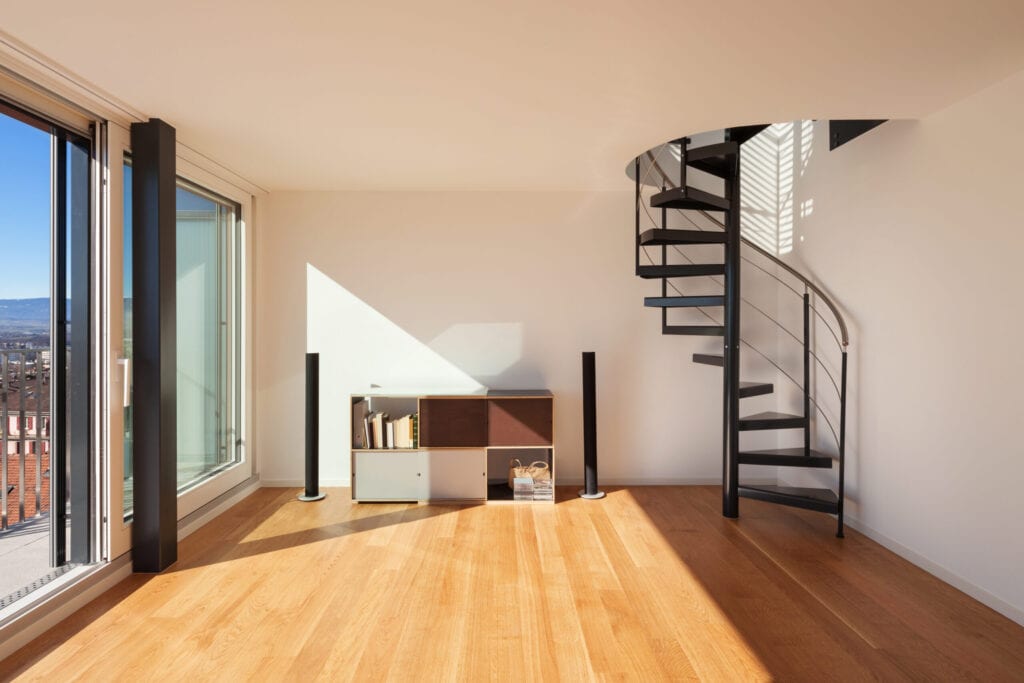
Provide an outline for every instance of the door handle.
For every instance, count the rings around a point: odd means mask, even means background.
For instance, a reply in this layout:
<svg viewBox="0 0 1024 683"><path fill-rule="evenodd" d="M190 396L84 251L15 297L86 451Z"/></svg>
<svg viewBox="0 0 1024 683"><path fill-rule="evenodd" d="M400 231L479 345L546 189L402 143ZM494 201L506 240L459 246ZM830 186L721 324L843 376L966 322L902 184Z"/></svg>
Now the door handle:
<svg viewBox="0 0 1024 683"><path fill-rule="evenodd" d="M127 358L118 358L117 363L121 369L122 375L122 405L125 409L131 406L131 359Z"/></svg>

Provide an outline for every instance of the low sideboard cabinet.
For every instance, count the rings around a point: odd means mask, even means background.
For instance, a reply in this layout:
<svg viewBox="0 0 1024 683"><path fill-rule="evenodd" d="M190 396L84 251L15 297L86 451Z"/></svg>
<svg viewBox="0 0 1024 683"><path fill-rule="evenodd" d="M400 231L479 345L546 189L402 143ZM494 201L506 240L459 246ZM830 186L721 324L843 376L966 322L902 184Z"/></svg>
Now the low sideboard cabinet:
<svg viewBox="0 0 1024 683"><path fill-rule="evenodd" d="M454 502L513 501L515 497L508 483L510 461L517 459L524 465L543 461L547 466L553 491L555 472L553 433L553 395L547 390L493 390L485 394L454 396L352 395L351 403L353 417L351 444L352 497L355 502L397 502L401 501ZM410 445L408 434L395 435L378 424L378 439L374 441L372 418L376 415L386 416L408 429L404 418L412 418L414 439ZM538 497L547 498L538 485Z"/></svg>

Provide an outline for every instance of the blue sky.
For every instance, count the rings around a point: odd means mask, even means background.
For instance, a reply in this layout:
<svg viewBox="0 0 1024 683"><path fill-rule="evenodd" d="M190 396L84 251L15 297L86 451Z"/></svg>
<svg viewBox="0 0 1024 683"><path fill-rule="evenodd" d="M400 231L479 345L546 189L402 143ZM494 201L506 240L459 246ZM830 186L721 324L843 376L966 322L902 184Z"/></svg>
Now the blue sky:
<svg viewBox="0 0 1024 683"><path fill-rule="evenodd" d="M50 240L50 134L0 113L0 299L40 298L49 296ZM130 167L126 167L124 206L125 230L124 241L125 297L131 297L131 189L132 173ZM214 202L179 187L176 194L177 207L182 210L214 212L217 206Z"/></svg>
<svg viewBox="0 0 1024 683"><path fill-rule="evenodd" d="M49 297L50 229L50 135L0 113L0 299Z"/></svg>

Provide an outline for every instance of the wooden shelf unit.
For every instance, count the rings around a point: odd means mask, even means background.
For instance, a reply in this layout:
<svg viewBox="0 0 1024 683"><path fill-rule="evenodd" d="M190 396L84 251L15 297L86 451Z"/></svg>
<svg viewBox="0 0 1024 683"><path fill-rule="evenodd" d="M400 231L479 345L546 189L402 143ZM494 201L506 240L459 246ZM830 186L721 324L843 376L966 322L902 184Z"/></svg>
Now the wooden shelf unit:
<svg viewBox="0 0 1024 683"><path fill-rule="evenodd" d="M419 445L412 449L368 449L355 447L355 435L362 425L352 424L351 446L352 498L354 502L482 502L513 501L513 493L507 484L509 461L517 457L525 464L535 461L547 462L554 486L555 472L553 433L553 395L547 390L499 390L481 394L448 396L365 394L351 395L350 409L362 400L368 401L369 410L389 412L392 419L415 411L419 420Z"/></svg>

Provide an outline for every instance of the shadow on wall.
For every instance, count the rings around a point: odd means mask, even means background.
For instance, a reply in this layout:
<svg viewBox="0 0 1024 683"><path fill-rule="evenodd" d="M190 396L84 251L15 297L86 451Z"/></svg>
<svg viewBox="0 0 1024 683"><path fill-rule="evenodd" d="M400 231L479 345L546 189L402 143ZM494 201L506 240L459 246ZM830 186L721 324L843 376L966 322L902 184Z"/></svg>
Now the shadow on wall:
<svg viewBox="0 0 1024 683"><path fill-rule="evenodd" d="M418 339L311 264L307 263L306 351L320 353L320 430L321 471L324 480L349 482L351 474L348 456L351 415L349 402L351 394L470 394L487 392L488 382L515 370L520 381L536 373L522 367L523 332L521 323L460 323L451 326L428 343ZM448 358L458 358L459 366Z"/></svg>

